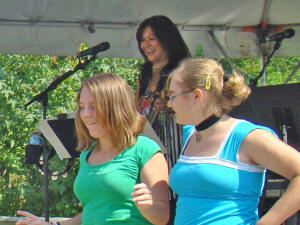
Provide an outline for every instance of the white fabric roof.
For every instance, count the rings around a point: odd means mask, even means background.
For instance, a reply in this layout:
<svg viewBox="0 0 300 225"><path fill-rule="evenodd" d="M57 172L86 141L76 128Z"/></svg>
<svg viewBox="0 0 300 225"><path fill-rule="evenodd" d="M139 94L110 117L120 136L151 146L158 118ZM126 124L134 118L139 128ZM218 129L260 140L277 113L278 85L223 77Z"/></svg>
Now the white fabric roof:
<svg viewBox="0 0 300 225"><path fill-rule="evenodd" d="M270 26L281 26L295 29L296 33L293 38L284 39L280 48L274 56L281 56L288 55L292 56L300 55L300 0L294 0L22 0L1 0L0 5L0 53L21 53L51 55L75 55L81 42L87 42L91 46L107 40L110 44L110 49L99 54L104 57L140 57L136 43L135 34L138 25L143 19L155 15L165 15L171 18L178 26L193 55L197 45L201 44L207 57L223 57L209 31L213 33L230 57L235 58L252 56L256 57L260 56L260 50L255 32L244 32L240 30L244 27L259 27L263 20ZM94 23L95 33L88 32L87 26ZM273 44L270 42L265 45L270 48Z"/></svg>

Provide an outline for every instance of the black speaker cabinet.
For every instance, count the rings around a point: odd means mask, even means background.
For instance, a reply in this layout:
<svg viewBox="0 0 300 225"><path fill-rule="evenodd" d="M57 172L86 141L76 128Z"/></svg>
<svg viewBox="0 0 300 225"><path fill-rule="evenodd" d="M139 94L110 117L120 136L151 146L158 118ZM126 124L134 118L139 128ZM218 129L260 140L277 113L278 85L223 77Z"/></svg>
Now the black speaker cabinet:
<svg viewBox="0 0 300 225"><path fill-rule="evenodd" d="M300 84L287 84L285 85L279 85L259 87L251 87L252 91L247 100L233 110L231 114L233 117L245 119L258 124L268 126L274 130L282 140L286 138L287 143L299 150L300 144L299 136L300 138Z"/></svg>

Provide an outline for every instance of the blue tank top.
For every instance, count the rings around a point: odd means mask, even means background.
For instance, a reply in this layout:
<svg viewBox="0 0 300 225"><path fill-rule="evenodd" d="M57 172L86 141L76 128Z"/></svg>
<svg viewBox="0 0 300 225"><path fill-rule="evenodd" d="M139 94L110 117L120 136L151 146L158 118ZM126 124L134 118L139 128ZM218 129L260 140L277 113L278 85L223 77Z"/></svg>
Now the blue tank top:
<svg viewBox="0 0 300 225"><path fill-rule="evenodd" d="M263 188L265 176L265 169L259 166L244 163L237 160L237 154L240 146L246 135L255 129L263 129L275 133L268 128L250 123L250 122L242 120L238 120L227 133L218 150L216 155L208 157L192 157L181 154L179 159L171 171L170 176L170 186L178 195L176 210L175 225L202 225L206 224L213 225L234 225L241 224L246 225L255 224L258 219L258 210L257 208ZM196 129L185 128L189 133L186 140L183 140L184 146L185 150L186 144Z"/></svg>

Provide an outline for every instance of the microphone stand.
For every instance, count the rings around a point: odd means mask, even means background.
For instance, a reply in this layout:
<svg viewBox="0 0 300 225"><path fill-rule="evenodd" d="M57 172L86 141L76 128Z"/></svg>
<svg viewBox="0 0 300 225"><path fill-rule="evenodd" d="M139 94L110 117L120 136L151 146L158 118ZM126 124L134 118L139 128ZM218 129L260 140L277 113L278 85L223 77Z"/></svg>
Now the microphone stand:
<svg viewBox="0 0 300 225"><path fill-rule="evenodd" d="M91 58L81 63L80 59L79 58L79 63L77 65L74 69L67 72L53 81L45 90L41 92L30 100L29 102L25 104L25 107L29 106L29 105L35 101L39 101L41 103L42 107L42 117L45 121L46 119L46 115L48 103L48 93L53 90L57 88L57 86L71 75L77 71L79 70L83 70L90 62L96 59L96 54L94 54ZM45 197L44 205L45 211L45 221L49 223L49 188L48 190L49 182L48 157L49 153L45 140L44 139L43 144L43 165L44 179L45 189L44 193Z"/></svg>
<svg viewBox="0 0 300 225"><path fill-rule="evenodd" d="M278 39L273 47L273 49L262 69L260 73L256 78L252 79L250 79L249 84L251 86L255 86L253 87L257 86L257 83L259 79L260 79L264 72L265 68L270 61L270 60L274 54L275 52L275 51L279 49L281 45L281 41L284 39L279 39L279 41Z"/></svg>

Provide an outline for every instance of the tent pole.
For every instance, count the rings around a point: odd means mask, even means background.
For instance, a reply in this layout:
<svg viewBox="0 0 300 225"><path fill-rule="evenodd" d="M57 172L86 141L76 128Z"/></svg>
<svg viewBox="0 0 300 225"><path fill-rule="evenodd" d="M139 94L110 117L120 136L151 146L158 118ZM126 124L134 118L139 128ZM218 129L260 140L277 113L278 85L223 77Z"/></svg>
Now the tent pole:
<svg viewBox="0 0 300 225"><path fill-rule="evenodd" d="M215 35L213 31L209 30L211 31L208 31L208 32L213 40L214 42L217 46L220 51L227 60L233 70L234 68L233 64L230 58L223 47L218 40Z"/></svg>
<svg viewBox="0 0 300 225"><path fill-rule="evenodd" d="M266 82L266 75L265 71L263 71L262 78L260 82L261 85L264 86L265 86ZM262 54L261 58L259 59L261 59L260 64L260 70L262 70L265 64L265 56Z"/></svg>

